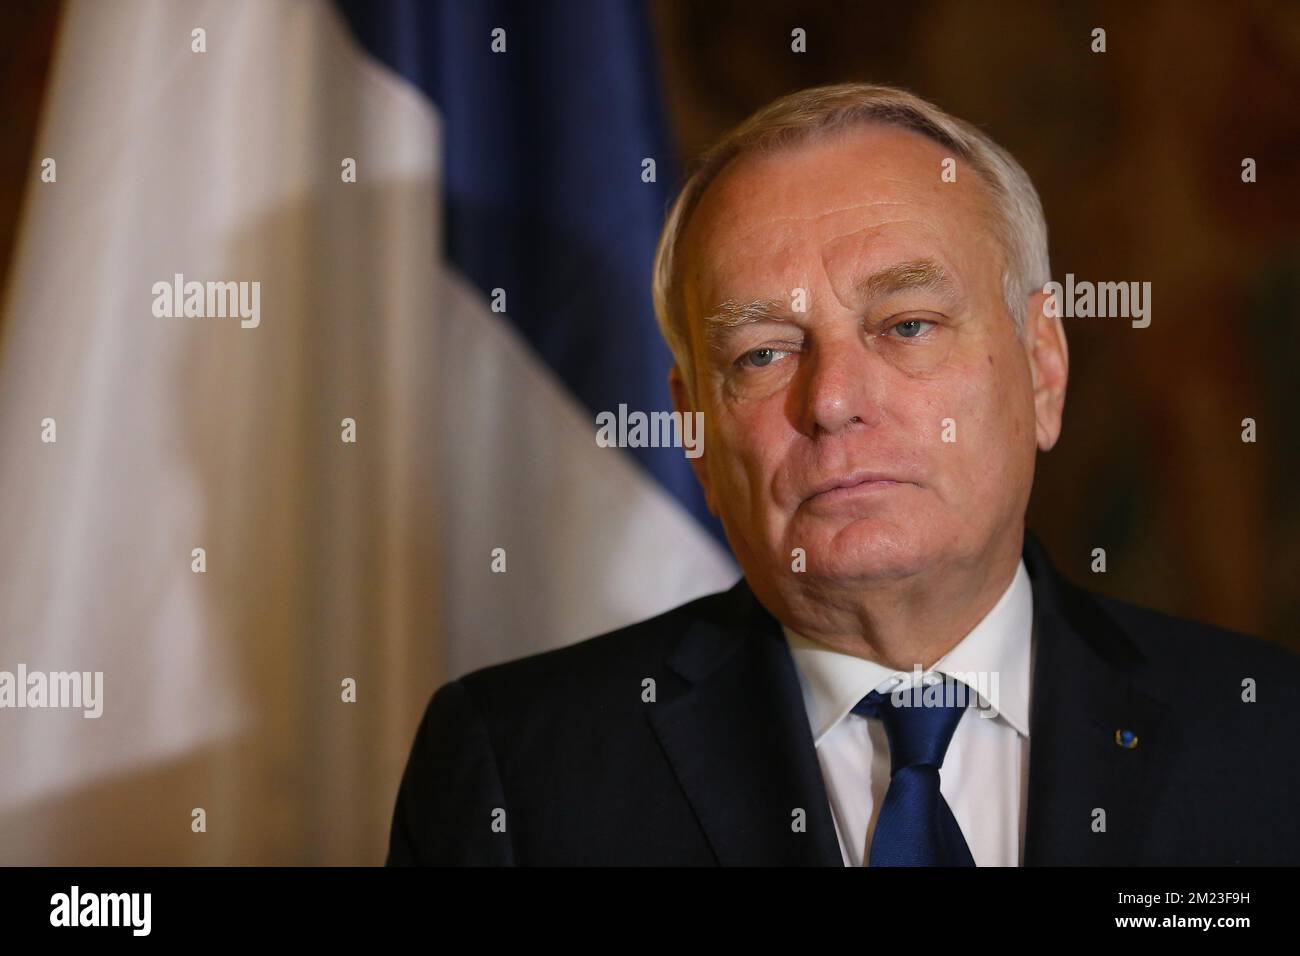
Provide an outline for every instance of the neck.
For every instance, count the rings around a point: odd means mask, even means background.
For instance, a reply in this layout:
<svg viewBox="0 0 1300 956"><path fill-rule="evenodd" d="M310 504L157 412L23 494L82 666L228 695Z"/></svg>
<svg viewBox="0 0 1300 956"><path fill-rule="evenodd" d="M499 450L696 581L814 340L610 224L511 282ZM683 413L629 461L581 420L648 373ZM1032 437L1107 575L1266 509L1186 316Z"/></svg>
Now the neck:
<svg viewBox="0 0 1300 956"><path fill-rule="evenodd" d="M778 595L771 605L779 619L797 633L837 651L871 660L895 670L927 669L956 646L988 614L1012 582L1020 560L1019 540L1013 538L1011 544L996 544L975 559L937 567L888 582L846 585L834 582L804 581L796 592Z"/></svg>

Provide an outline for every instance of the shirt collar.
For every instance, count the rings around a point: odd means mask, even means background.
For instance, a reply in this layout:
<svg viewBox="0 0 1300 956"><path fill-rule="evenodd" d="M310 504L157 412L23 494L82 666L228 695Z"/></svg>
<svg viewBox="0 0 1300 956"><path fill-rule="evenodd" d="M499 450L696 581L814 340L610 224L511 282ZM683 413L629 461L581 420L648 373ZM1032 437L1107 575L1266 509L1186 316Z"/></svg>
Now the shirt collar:
<svg viewBox="0 0 1300 956"><path fill-rule="evenodd" d="M998 717L1027 739L1029 732L1030 647L1033 615L1032 585L1022 560L1005 592L985 617L926 673L940 672L962 681L979 694L982 708L996 705ZM915 683L915 674L897 671L875 662L831 649L782 626L798 675L815 744L833 727L872 689L885 693Z"/></svg>

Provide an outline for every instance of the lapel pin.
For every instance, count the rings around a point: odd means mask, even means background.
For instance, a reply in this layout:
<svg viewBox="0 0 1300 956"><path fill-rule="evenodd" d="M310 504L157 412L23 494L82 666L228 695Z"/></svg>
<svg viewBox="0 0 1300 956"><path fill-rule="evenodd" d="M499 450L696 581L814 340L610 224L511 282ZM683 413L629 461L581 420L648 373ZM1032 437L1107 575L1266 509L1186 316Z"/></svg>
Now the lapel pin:
<svg viewBox="0 0 1300 956"><path fill-rule="evenodd" d="M1125 730L1117 729L1115 732L1115 743L1119 746L1125 749L1134 749L1138 746L1139 737L1130 730Z"/></svg>

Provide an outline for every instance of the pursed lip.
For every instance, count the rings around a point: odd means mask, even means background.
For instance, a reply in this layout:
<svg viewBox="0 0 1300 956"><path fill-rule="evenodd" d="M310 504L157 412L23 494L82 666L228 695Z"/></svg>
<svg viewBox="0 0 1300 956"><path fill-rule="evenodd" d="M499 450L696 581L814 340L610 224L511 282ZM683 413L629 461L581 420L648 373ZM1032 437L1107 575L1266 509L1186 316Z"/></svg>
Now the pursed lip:
<svg viewBox="0 0 1300 956"><path fill-rule="evenodd" d="M870 471L860 471L844 476L828 480L814 487L806 496L805 501L811 501L819 496L838 490L851 488L870 483L907 484L911 483L895 474Z"/></svg>

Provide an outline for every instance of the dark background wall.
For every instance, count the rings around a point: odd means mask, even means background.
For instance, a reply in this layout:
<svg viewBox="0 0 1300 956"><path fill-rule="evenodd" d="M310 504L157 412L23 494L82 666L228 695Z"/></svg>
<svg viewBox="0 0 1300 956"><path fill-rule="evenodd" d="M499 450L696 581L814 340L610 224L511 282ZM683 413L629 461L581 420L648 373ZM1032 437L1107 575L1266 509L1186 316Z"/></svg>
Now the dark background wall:
<svg viewBox="0 0 1300 956"><path fill-rule="evenodd" d="M10 261L18 228L22 199L30 174L37 174L32 155L54 43L60 5L56 0L13 0L0 11L0 132L0 235L0 304L8 286ZM0 309L0 346L3 342L3 313Z"/></svg>
<svg viewBox="0 0 1300 956"><path fill-rule="evenodd" d="M1062 442L1041 460L1029 519L1069 577L1103 592L1300 646L1300 402L1297 397L1300 326L1300 3L982 3L940 0L890 3L651 0L649 9L660 41L662 78L680 161L694 155L722 131L777 95L810 85L856 79L901 84L981 126L1017 156L1035 180L1047 209L1054 275L1099 281L1151 281L1152 326L1139 330L1118 319L1065 319L1073 366ZM0 47L0 256L5 284L26 182L37 173L32 153L57 22L55 0L6 3ZM1108 573L1090 572L1091 550L1106 548ZM791 29L807 31L808 52L790 52ZM1258 183L1241 182L1241 160L1257 160ZM1091 30L1106 29L1107 53L1091 53ZM1257 421L1258 442L1241 442L1241 420Z"/></svg>

